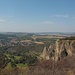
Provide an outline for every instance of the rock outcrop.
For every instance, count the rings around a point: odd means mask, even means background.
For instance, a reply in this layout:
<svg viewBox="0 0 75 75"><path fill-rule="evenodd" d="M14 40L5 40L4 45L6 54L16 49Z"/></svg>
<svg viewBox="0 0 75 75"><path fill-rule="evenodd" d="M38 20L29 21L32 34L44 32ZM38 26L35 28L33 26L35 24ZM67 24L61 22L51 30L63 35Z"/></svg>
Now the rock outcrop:
<svg viewBox="0 0 75 75"><path fill-rule="evenodd" d="M41 55L42 58L46 60L50 59L49 56L49 52L47 48L45 46L44 49Z"/></svg>
<svg viewBox="0 0 75 75"><path fill-rule="evenodd" d="M55 51L54 52L55 46L53 43L52 45L51 45L47 48L48 47L44 47L42 54L41 53L40 57L45 60L54 59L54 55Z"/></svg>
<svg viewBox="0 0 75 75"><path fill-rule="evenodd" d="M44 49L41 55L42 58L46 60L52 59L56 61L58 61L66 57L67 56L71 56L75 54L75 40L65 40L61 39L63 40L57 40L55 44L54 45L50 45L49 48L44 47Z"/></svg>
<svg viewBox="0 0 75 75"><path fill-rule="evenodd" d="M67 56L71 56L75 54L75 40L57 40L56 43L55 55L55 59L56 61L60 60L65 57Z"/></svg>

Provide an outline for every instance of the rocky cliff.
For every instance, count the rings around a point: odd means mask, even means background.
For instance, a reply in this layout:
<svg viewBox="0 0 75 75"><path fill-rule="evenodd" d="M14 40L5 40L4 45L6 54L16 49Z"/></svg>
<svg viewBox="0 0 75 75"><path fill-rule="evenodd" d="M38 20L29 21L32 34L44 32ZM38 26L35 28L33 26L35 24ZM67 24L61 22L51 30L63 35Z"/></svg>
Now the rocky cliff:
<svg viewBox="0 0 75 75"><path fill-rule="evenodd" d="M46 60L52 59L56 61L60 60L68 56L71 56L75 54L75 40L65 40L61 39L63 40L57 40L55 44L54 45L50 45L49 48L47 48L45 47L41 55L42 58Z"/></svg>
<svg viewBox="0 0 75 75"><path fill-rule="evenodd" d="M57 40L56 43L55 55L55 59L56 61L61 60L61 59L66 57L67 56L71 56L75 54L75 40Z"/></svg>
<svg viewBox="0 0 75 75"><path fill-rule="evenodd" d="M55 51L55 44L52 44L48 47L44 47L42 54L41 53L40 57L45 60L54 59Z"/></svg>

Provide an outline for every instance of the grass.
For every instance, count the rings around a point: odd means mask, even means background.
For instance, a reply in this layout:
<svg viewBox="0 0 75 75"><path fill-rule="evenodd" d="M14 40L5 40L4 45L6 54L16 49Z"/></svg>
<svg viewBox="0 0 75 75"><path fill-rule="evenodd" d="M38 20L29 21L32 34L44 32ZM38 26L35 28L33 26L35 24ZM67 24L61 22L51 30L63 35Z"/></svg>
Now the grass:
<svg viewBox="0 0 75 75"><path fill-rule="evenodd" d="M18 67L13 67L11 66L11 62L10 62L5 66L7 67L5 67L0 71L0 75L11 75L13 72L13 74L16 73L15 69L17 69L17 72L21 74L22 75L26 75L29 69L27 64L21 64L23 63L17 64L15 65ZM14 59L10 58L10 54L5 53L5 54L9 60L10 59L12 60ZM20 59L22 57L20 56L15 56L14 55L15 59Z"/></svg>
<svg viewBox="0 0 75 75"><path fill-rule="evenodd" d="M10 54L4 53L8 58L9 59Z"/></svg>
<svg viewBox="0 0 75 75"><path fill-rule="evenodd" d="M7 57L9 59L13 61L13 60L14 59L10 58L10 54L5 53L5 54Z"/></svg>
<svg viewBox="0 0 75 75"><path fill-rule="evenodd" d="M28 66L26 65L28 64L17 64L17 68L19 69L20 73L23 73L20 75L27 75L27 73L29 70Z"/></svg>
<svg viewBox="0 0 75 75"><path fill-rule="evenodd" d="M20 59L22 57L20 56L15 56L14 55L15 59Z"/></svg>
<svg viewBox="0 0 75 75"><path fill-rule="evenodd" d="M15 74L16 75L16 72L17 71L18 74L21 75L27 75L28 70L29 70L27 65L25 64L26 65L22 64L17 64L17 67L15 68L11 66L11 63L8 63L7 66L0 71L0 75L14 75ZM15 70L15 69L16 69L16 70Z"/></svg>
<svg viewBox="0 0 75 75"><path fill-rule="evenodd" d="M27 67L27 64L17 64L17 67L20 68Z"/></svg>
<svg viewBox="0 0 75 75"><path fill-rule="evenodd" d="M27 64L16 64L17 66L17 68L22 69L27 69L28 68ZM12 68L11 63L8 63L8 64L4 69L10 70L8 69L13 69L13 66Z"/></svg>
<svg viewBox="0 0 75 75"><path fill-rule="evenodd" d="M5 54L9 60L10 59L13 60L10 56L10 54L5 53ZM14 56L16 60L17 58L18 60L22 57L20 56Z"/></svg>
<svg viewBox="0 0 75 75"><path fill-rule="evenodd" d="M27 64L16 64L17 66L17 68L27 68L28 67ZM8 63L6 67L4 68L7 69L12 69L11 63Z"/></svg>
<svg viewBox="0 0 75 75"><path fill-rule="evenodd" d="M10 69L13 69L11 65L11 63L8 63L6 67L4 68L8 70Z"/></svg>

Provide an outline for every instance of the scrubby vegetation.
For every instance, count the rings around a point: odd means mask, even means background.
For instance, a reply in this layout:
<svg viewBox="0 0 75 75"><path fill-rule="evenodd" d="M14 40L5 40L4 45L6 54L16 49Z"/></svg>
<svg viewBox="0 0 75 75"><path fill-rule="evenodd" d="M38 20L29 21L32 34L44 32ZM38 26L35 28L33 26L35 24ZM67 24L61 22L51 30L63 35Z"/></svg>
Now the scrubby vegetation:
<svg viewBox="0 0 75 75"><path fill-rule="evenodd" d="M30 69L27 75L75 75L75 56L71 56L73 57L68 57L60 61L55 62L51 60L47 61L43 61L38 63L38 65L33 67L32 65L30 68L28 69Z"/></svg>
<svg viewBox="0 0 75 75"><path fill-rule="evenodd" d="M23 35L25 34L14 34L13 36L11 35L0 35L0 40L1 38L0 44L1 42L0 47L0 75L72 75L70 74L75 75L75 56L70 56L72 57L67 56L67 54L65 50L61 53L61 57L65 58L61 60L56 62L52 60L46 60L48 61L42 60L41 61L39 56L43 50L45 46L48 47L50 47L50 45L55 44L55 43L57 39L53 38L52 39L50 38L39 38L33 39L32 36L34 34L25 35L27 34ZM52 50L50 55L52 56L50 56L51 58L54 54L54 50ZM74 37L70 37L72 38L65 38L65 40L69 39L74 40ZM43 42L43 44L38 44L34 42ZM27 41L27 40L31 40L32 41ZM73 45L75 45L74 43Z"/></svg>
<svg viewBox="0 0 75 75"><path fill-rule="evenodd" d="M59 40L75 40L75 36L70 36L72 37L67 37Z"/></svg>
<svg viewBox="0 0 75 75"><path fill-rule="evenodd" d="M16 67L13 62L12 62L7 65L9 67L6 67L1 70L0 71L0 75L75 75L75 56L71 56L73 57L66 57L66 58L59 61L55 62L52 60L43 61L39 61L36 65L31 65L27 67L27 66L23 64L18 64Z"/></svg>

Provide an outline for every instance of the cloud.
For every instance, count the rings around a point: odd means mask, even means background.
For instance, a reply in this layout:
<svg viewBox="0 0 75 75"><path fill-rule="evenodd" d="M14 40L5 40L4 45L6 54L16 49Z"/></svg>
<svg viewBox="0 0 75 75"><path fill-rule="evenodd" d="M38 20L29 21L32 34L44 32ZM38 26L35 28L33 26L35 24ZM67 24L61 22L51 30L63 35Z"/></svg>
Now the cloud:
<svg viewBox="0 0 75 75"><path fill-rule="evenodd" d="M55 23L48 21L47 21L42 22L45 24L50 24L51 25Z"/></svg>
<svg viewBox="0 0 75 75"><path fill-rule="evenodd" d="M67 18L70 16L68 15L63 15L57 14L59 15L54 15L54 17L58 17Z"/></svg>
<svg viewBox="0 0 75 75"><path fill-rule="evenodd" d="M0 19L0 22L4 22L6 20Z"/></svg>

